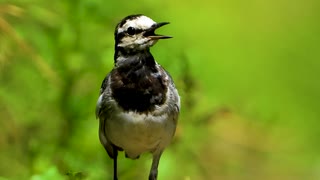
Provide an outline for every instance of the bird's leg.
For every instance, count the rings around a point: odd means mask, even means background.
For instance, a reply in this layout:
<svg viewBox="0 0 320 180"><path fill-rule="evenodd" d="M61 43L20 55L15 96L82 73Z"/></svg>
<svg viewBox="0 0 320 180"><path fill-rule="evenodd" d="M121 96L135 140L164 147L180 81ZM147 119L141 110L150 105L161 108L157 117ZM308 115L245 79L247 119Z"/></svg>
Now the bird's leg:
<svg viewBox="0 0 320 180"><path fill-rule="evenodd" d="M113 168L114 172L113 171L114 178L112 179L117 180L118 180L117 175L117 159L118 151L114 145L113 148L113 155L114 165L113 163L114 167L114 170Z"/></svg>
<svg viewBox="0 0 320 180"><path fill-rule="evenodd" d="M163 151L157 151L153 153L152 165L151 168L149 176L149 180L157 180L158 171L158 167L160 159L162 152Z"/></svg>

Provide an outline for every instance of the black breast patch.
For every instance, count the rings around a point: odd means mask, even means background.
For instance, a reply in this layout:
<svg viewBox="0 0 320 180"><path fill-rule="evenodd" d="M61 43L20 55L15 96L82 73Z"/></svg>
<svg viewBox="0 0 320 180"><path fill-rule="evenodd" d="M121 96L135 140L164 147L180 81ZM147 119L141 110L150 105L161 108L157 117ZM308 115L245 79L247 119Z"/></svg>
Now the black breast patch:
<svg viewBox="0 0 320 180"><path fill-rule="evenodd" d="M125 111L148 112L154 110L155 105L161 105L166 101L167 84L166 75L163 69L158 70L152 57L140 59L128 59L128 61L120 66L115 68L111 73L111 82L112 96L117 102Z"/></svg>

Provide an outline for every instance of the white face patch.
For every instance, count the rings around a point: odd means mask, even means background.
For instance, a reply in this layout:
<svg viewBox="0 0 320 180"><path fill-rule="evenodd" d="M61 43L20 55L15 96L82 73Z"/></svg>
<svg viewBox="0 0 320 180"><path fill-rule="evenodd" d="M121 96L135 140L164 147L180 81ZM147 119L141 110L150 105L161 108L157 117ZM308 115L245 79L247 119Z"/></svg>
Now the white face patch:
<svg viewBox="0 0 320 180"><path fill-rule="evenodd" d="M146 48L149 47L153 46L157 41L158 40L151 40L150 38L146 37L145 38L142 34L138 34L138 35L124 37L121 41L120 43L119 41L118 47L125 47L130 49L134 49L141 50Z"/></svg>
<svg viewBox="0 0 320 180"><path fill-rule="evenodd" d="M145 16L140 16L135 19L131 20L127 20L125 24L120 28L118 29L118 33L124 32L125 31L130 27L132 27L136 29L148 29L152 27L152 25L156 24L156 22L155 22L151 19Z"/></svg>

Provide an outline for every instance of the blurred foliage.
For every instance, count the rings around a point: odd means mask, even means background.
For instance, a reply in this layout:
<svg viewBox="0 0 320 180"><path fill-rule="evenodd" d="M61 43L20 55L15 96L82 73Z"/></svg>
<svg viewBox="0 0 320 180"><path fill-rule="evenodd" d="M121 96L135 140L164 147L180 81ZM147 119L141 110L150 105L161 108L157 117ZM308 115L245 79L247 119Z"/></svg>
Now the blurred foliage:
<svg viewBox="0 0 320 180"><path fill-rule="evenodd" d="M320 70L320 17L319 0L270 0L238 1L234 0L218 1L189 1L175 0L151 1L145 0L127 1L80 0L74 1L16 0L0 0L0 180L15 179L47 180L66 179L112 179L112 162L108 157L98 139L98 122L95 118L94 111L101 82L113 65L113 36L114 28L118 21L130 14L143 13L157 21L171 21L170 25L160 31L175 38L158 43L152 50L155 57L174 77L182 98L182 113L174 142L165 152L161 160L159 170L159 179L181 179L188 180L211 179L227 180L236 179L270 179L274 180L313 179L320 179L319 106L320 94L319 74ZM144 155L137 162L126 159L120 153L119 166L119 179L146 179L151 161L150 155Z"/></svg>

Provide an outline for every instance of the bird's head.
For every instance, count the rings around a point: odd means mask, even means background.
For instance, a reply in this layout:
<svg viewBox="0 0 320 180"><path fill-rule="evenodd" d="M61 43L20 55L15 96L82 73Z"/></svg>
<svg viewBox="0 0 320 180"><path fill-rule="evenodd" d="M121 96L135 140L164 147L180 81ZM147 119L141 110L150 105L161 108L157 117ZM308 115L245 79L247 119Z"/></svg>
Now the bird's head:
<svg viewBox="0 0 320 180"><path fill-rule="evenodd" d="M117 26L115 32L115 37L116 47L119 47L124 49L128 51L141 51L147 49L152 46L160 39L164 39L171 38L170 36L167 36L155 34L155 30L169 23L165 22L157 23L148 17L143 15L130 15L132 16L128 16L121 21Z"/></svg>

